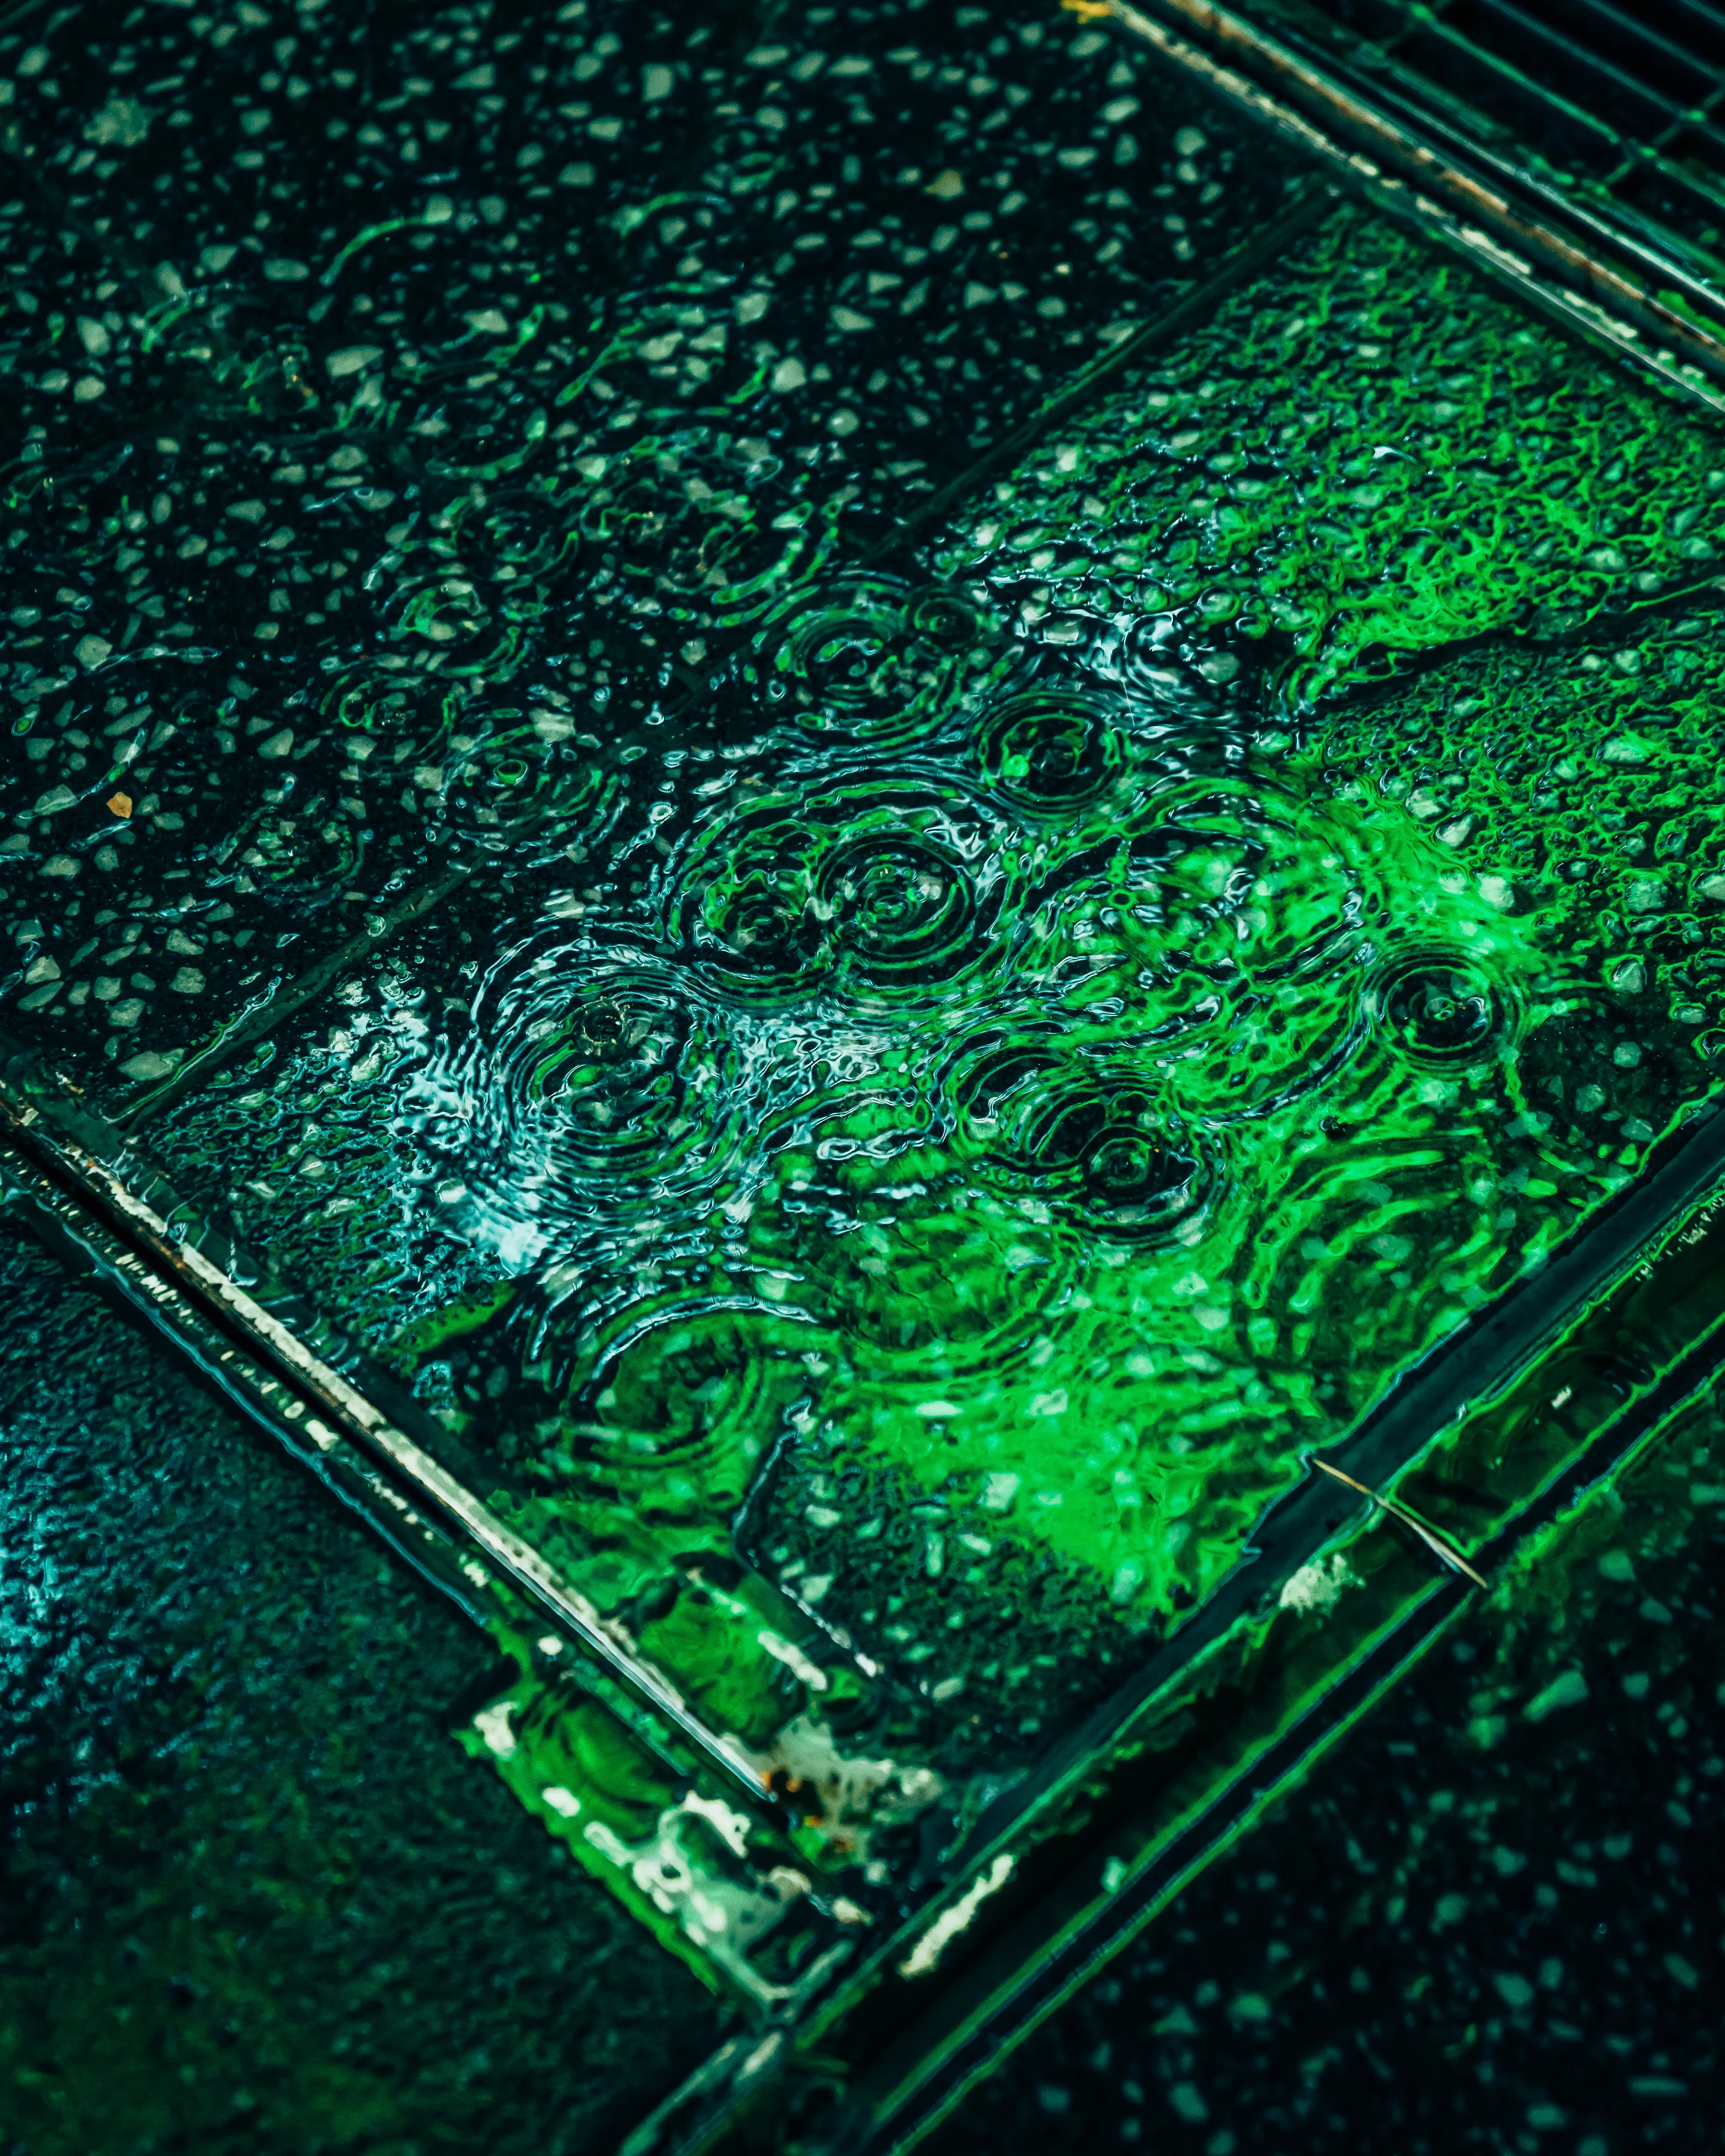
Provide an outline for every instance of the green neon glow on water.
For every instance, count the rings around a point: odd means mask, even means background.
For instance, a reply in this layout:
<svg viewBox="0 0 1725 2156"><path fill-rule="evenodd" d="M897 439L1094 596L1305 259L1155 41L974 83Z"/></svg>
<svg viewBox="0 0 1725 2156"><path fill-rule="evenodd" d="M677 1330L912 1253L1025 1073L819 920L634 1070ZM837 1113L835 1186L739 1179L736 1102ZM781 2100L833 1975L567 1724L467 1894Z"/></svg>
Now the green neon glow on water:
<svg viewBox="0 0 1725 2156"><path fill-rule="evenodd" d="M1717 435L1500 299L1398 228L1343 208L1293 258L1229 300L1139 382L1063 428L934 552L942 571L1031 595L1032 616L1061 636L1060 609L1083 608L1087 635L1110 619L1126 627L1127 647L1170 643L1168 628L1225 639L1228 658L1268 660L1284 706L1305 711L1479 633L1566 626L1703 582L1717 555L1725 462Z"/></svg>
<svg viewBox="0 0 1725 2156"><path fill-rule="evenodd" d="M757 635L752 670L765 707L724 751L676 754L608 841L627 860L650 831L659 859L632 906L544 923L495 970L421 1104L420 1141L461 1166L467 1233L539 1265L452 1348L455 1315L403 1344L419 1358L453 1355L465 1427L510 1467L518 1518L610 1610L636 1614L707 1714L765 1746L784 1676L709 1596L736 1553L882 1675L876 1722L952 1769L1021 1756L1216 1584L1266 1503L1403 1371L1544 1255L1633 1173L1656 1137L1707 1092L1720 1008L1711 957L1725 855L1707 680L1716 633L1664 600L1710 555L1712 438L1620 386L1389 231L1348 217L1014 477L935 587L856 574L786 603ZM1012 612L1050 639L1028 661Z"/></svg>
<svg viewBox="0 0 1725 2156"><path fill-rule="evenodd" d="M901 1866L903 1823L934 1786L972 1811L1210 1590L1301 1460L1635 1174L1656 1137L1710 1091L1725 1019L1716 964L1725 856L1712 700L1717 442L1384 228L1348 214L988 491L914 572L854 570L740 520L728 619L747 638L739 675L675 730L593 753L554 714L498 706L555 809L534 843L572 864L541 914L505 926L468 1011L367 1034L319 1140L353 1192L383 1147L411 1139L429 1204L485 1284L400 1337L396 1351L465 1436L481 1490L754 1758L821 1790L827 1825L809 1856ZM509 1757L474 1736L549 1827L698 1967L710 1948L639 1885L688 1830L656 1768L613 1819L640 1763L608 1724L523 1676ZM271 1217L279 1262L337 1301L384 1306L398 1293L381 1185L330 1226L322 1209ZM669 478L641 462L602 516L644 531L693 465ZM259 1142L239 1087L191 1111L224 1162ZM762 1635L824 1644L829 1689L817 1697ZM347 716L387 732L390 714L349 683ZM522 558L557 562L556 536L532 525Z"/></svg>

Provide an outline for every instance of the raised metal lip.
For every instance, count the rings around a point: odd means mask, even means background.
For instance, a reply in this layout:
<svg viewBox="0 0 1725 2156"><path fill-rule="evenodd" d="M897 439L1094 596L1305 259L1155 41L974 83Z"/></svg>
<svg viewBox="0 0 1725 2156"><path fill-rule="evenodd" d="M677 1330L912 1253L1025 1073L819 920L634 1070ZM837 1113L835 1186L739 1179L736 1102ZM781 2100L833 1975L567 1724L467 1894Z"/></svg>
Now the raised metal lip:
<svg viewBox="0 0 1725 2156"><path fill-rule="evenodd" d="M1247 1774L1235 1777L1114 1896L1094 1897L1092 1920L1070 1931L1050 1925L1055 1949L1021 1969L1010 1997L984 2018L968 2017L932 2073L903 2076L897 2083L873 2067L852 2094L852 2102L882 2087L865 2136L832 2140L809 2156L896 2156L919 2142L1000 2059L1002 2020L1009 2018L1009 2045L1029 2031L1151 1917L1407 1671L1469 1604L1472 1591L1454 1573L1438 1579L1318 1701L1282 1731ZM1677 1417L1725 1372L1722 1327L1715 1322L1620 1419L1613 1419L1558 1475L1498 1526L1478 1553L1491 1571L1659 1443ZM1042 1905L1062 1899L1075 1883L1071 1871L1045 1889ZM1094 1877L1094 1844L1086 1853ZM984 1961L1001 1952L989 1946Z"/></svg>
<svg viewBox="0 0 1725 2156"><path fill-rule="evenodd" d="M1620 1196L1609 1212L1580 1233L1542 1271L1513 1286L1466 1329L1431 1351L1420 1364L1401 1376L1351 1430L1317 1450L1374 1491L1386 1489L1477 1401L1491 1397L1530 1365L1594 1299L1630 1271L1642 1255L1725 1179L1725 1113L1714 1110L1694 1120L1686 1143ZM1134 1714L1334 1537L1337 1517L1358 1507L1319 1474L1309 1473L1267 1507L1236 1564L1178 1630L1080 1723L1056 1739L1029 1775L981 1816L952 1861L955 1871L979 1862L1055 1784L1114 1735Z"/></svg>
<svg viewBox="0 0 1725 2156"><path fill-rule="evenodd" d="M1179 1825L1117 1889L1101 1884L1095 1859L1111 1846L1113 1830L1078 1848L1072 1865L1039 1882L1029 1903L1009 1914L1005 1935L983 1939L977 1960L921 1997L916 2014L839 2089L838 2115L807 2144L807 2156L901 2156L948 2114L972 2086L1145 1923L1399 1679L1470 1603L1468 1585L1453 1572L1431 1584L1251 1763ZM1661 1442L1679 1415L1725 1372L1725 1326L1715 1321L1620 1417L1612 1417L1561 1469L1495 1526L1478 1554L1493 1570ZM739 2107L788 2061L788 2030L738 2058L741 2043L721 2048L624 2143L619 2156L706 2156L726 2139ZM1025 1958L1023 1932L1038 1922L1047 1949Z"/></svg>
<svg viewBox="0 0 1725 2156"><path fill-rule="evenodd" d="M116 1237L157 1278L275 1369L313 1412L305 1428L316 1440L321 1415L380 1460L415 1496L455 1527L482 1556L567 1629L590 1654L757 1804L768 1795L762 1776L742 1752L701 1719L665 1675L618 1638L595 1606L343 1374L317 1354L183 1234L180 1235L108 1164L50 1129L38 1108L0 1082L0 1141L22 1154L39 1173Z"/></svg>
<svg viewBox="0 0 1725 2156"><path fill-rule="evenodd" d="M808 2143L809 2156L896 2156L915 2146L1011 2046L1101 1964L1410 1666L1472 1598L1470 1583L1450 1566L1255 1760L1180 1825L1120 1890L1096 1887L1096 1860L1114 1829L1076 1846L1070 1865L1036 1881L1028 1901L1002 1907L1005 1930L978 1939L977 1954L932 1986L922 1979L912 2010L840 2089L838 2115ZM1610 1250L1583 1235L1547 1271L1568 1315L1543 1326L1538 1308L1488 1313L1515 1320L1528 1352L1504 1358L1517 1378L1557 1347L1574 1317L1609 1308L1611 1296L1709 1233L1717 1244L1724 1202L1725 1115L1705 1116L1689 1142L1626 1196L1609 1219ZM1491 1527L1475 1553L1492 1573L1533 1535L1580 1507L1610 1477L1659 1442L1676 1416L1725 1370L1725 1319L1702 1325L1671 1363ZM702 2156L727 2139L738 2109L789 2057L782 2043L777 2053L752 2052L732 2082L726 2082L720 2055L670 2097L624 2145L621 2156ZM852 1986L864 1999L904 1948L903 1933ZM1025 1960L1023 1938L1039 1925L1046 1947ZM1451 1378L1479 1378L1473 1365Z"/></svg>

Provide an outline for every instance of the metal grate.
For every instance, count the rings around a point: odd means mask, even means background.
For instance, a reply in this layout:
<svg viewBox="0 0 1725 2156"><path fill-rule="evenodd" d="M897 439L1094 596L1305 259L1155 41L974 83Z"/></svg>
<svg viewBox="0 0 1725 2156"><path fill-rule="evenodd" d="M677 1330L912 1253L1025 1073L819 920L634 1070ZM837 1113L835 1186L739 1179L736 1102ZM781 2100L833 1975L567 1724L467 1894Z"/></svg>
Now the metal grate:
<svg viewBox="0 0 1725 2156"><path fill-rule="evenodd" d="M1699 0L1638 0L1633 13L1603 0L1449 0L1417 9L1398 0L1317 0L1311 8L1253 7L1249 12L1293 30L1305 19L1339 58L1348 53L1401 98L1522 150L1557 180L1725 288L1725 12Z"/></svg>
<svg viewBox="0 0 1725 2156"><path fill-rule="evenodd" d="M1391 209L1417 216L1492 270L1522 284L1525 297L1725 409L1725 8L1707 0L1640 0L1634 17L1608 0L1439 0L1435 7L1374 0L1065 0L1075 11L1109 16L1311 151Z"/></svg>

